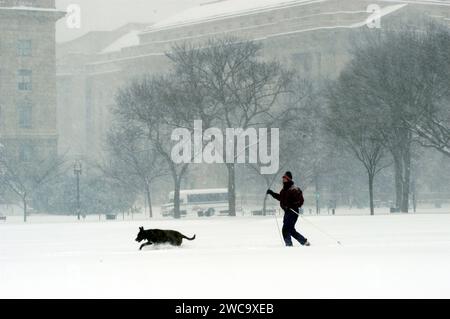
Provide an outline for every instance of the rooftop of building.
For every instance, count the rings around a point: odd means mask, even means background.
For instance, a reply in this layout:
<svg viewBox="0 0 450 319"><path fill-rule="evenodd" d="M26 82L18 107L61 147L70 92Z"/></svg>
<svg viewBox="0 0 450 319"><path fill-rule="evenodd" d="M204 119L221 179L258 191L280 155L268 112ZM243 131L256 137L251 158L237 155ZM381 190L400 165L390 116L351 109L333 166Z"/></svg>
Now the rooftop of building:
<svg viewBox="0 0 450 319"><path fill-rule="evenodd" d="M206 22L213 20L221 19L243 15L253 14L273 10L273 9L286 8L292 6L304 5L329 1L327 0L244 0L220 0L205 3L201 5L191 8L154 24L154 25L148 27L145 31L148 32L158 31L162 29Z"/></svg>
<svg viewBox="0 0 450 319"><path fill-rule="evenodd" d="M43 11L51 11L55 10L55 0L32 0L34 1L28 0L0 0L0 9L19 10Z"/></svg>
<svg viewBox="0 0 450 319"><path fill-rule="evenodd" d="M151 23L129 23L117 29L106 31L92 31L80 37L73 40L57 44L57 51L59 56L70 54L83 54L90 55L88 54L108 53L121 50L122 48L139 44L138 34L147 27Z"/></svg>
<svg viewBox="0 0 450 319"><path fill-rule="evenodd" d="M201 34L184 32L176 32L168 36L159 36L157 32L153 34L148 30L160 30L162 25L167 25L162 29L179 28L175 21L188 21L180 19L181 15L188 18L189 14L180 14L152 25L139 23L131 23L112 31L94 31L72 41L58 44L57 56L62 57L73 54L90 55L87 61L91 64L102 64L109 61L122 61L152 55L163 55L173 43L181 41L189 41L194 39L215 36L214 32L222 34L229 32L246 34L255 30L251 35L254 40L261 40L320 30L358 28L377 18L377 14L367 12L366 5L372 1L346 0L350 5L342 9L340 4L345 0L247 0L222 0L217 2L207 4L196 8L209 7L202 16L195 17L199 23L207 23L206 17L212 12L223 17L227 14L255 14L280 8L285 8L290 5L297 5L301 6L309 4L313 8L297 10L297 16L286 19L281 18L271 22L270 26L264 29L263 25L255 24L252 19L244 19L249 25L234 24L230 29L228 24L224 24L224 29L217 30L205 28ZM424 4L446 21L450 16L450 1L419 0L376 0L380 6L379 17L394 16L399 12L404 12L403 8L409 8L413 11L422 10L420 6ZM221 7L225 4L237 4L237 2L247 4L225 9ZM193 24L192 19L186 26L186 29ZM170 21L175 24L170 27ZM332 6L333 2L339 6Z"/></svg>
<svg viewBox="0 0 450 319"><path fill-rule="evenodd" d="M205 3L189 9L158 22L148 27L144 32L153 32L176 27L182 27L188 25L196 24L233 17L253 14L278 9L329 2L331 0L241 0L218 0ZM393 4L419 4L446 6L450 6L450 0L376 0L380 2L386 2L386 5Z"/></svg>

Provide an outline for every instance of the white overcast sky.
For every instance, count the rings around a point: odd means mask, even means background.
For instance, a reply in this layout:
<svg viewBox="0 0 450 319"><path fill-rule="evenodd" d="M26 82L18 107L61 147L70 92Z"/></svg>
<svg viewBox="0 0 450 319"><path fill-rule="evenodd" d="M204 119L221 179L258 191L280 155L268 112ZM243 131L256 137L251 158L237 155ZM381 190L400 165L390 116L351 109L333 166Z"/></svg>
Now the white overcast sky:
<svg viewBox="0 0 450 319"><path fill-rule="evenodd" d="M92 30L111 30L119 27L127 23L134 22L152 23L168 17L173 14L209 1L207 0L56 0L56 8L64 10L71 4L78 4L81 8L81 29L69 29L64 18L57 22L56 38L57 42L62 42L70 40Z"/></svg>

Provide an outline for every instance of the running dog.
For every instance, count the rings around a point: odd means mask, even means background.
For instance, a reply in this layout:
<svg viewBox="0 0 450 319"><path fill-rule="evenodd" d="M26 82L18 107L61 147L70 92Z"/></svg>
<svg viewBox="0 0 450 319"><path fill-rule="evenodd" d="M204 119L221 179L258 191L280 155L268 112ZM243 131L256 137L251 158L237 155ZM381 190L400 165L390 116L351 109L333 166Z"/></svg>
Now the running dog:
<svg viewBox="0 0 450 319"><path fill-rule="evenodd" d="M146 230L145 231L143 227L139 227L139 232L135 240L138 242L145 240L148 242L142 244L139 249L140 251L144 247L149 245L156 244L163 244L167 243L176 246L181 246L183 238L192 241L196 238L195 234L192 238L189 238L177 231L172 230L168 230L152 229Z"/></svg>

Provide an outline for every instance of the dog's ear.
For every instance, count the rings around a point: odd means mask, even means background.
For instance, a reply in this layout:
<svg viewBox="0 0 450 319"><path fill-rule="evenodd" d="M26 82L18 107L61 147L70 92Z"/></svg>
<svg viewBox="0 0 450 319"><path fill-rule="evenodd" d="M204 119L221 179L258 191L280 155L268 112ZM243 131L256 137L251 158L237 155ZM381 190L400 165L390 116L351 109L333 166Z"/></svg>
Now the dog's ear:
<svg viewBox="0 0 450 319"><path fill-rule="evenodd" d="M140 228L138 229L143 231L144 229L145 228L141 226L142 227L138 227Z"/></svg>

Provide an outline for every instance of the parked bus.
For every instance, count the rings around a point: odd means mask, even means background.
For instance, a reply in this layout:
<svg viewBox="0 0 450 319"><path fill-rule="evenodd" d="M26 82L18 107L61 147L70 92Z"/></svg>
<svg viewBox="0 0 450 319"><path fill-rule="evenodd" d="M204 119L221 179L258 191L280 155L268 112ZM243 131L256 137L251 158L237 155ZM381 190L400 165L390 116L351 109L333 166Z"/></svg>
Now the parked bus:
<svg viewBox="0 0 450 319"><path fill-rule="evenodd" d="M190 216L208 217L213 216L228 215L228 189L194 189L192 190L180 190L180 213L181 217ZM162 205L161 210L163 217L174 216L174 209L173 205L174 201L174 193L173 191L169 193L169 203Z"/></svg>

